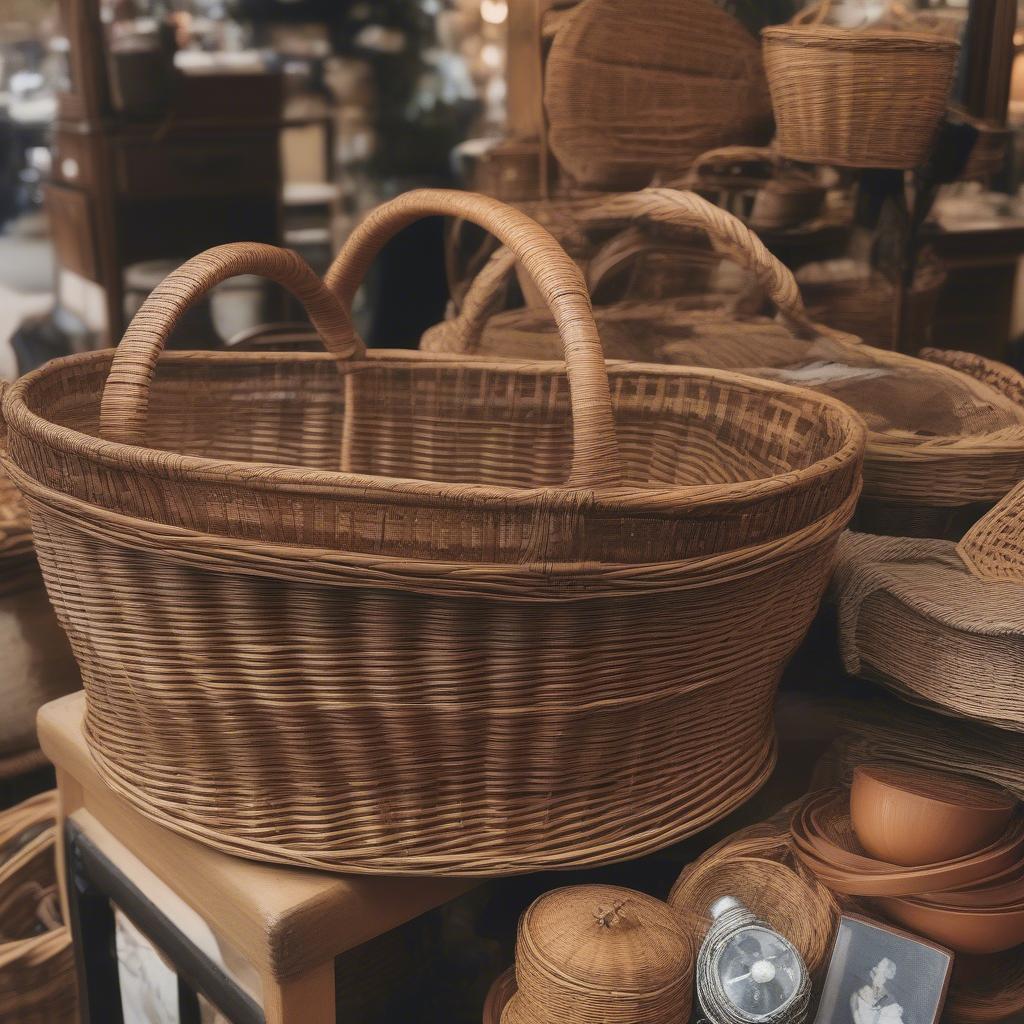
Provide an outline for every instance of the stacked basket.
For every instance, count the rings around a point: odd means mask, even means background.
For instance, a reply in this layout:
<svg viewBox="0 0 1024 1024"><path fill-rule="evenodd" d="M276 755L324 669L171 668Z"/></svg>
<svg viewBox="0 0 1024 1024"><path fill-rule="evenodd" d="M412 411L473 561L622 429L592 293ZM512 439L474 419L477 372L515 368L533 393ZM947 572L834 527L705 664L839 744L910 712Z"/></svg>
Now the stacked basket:
<svg viewBox="0 0 1024 1024"><path fill-rule="evenodd" d="M55 860L57 793L48 792L0 813L0 1020L17 1024L70 1024L78 1019L74 966L69 932L60 919Z"/></svg>
<svg viewBox="0 0 1024 1024"><path fill-rule="evenodd" d="M864 416L870 431L865 469L865 494L858 514L863 528L880 533L958 538L985 510L1002 498L1024 474L1024 411L1005 386L995 387L995 379L969 376L945 366L878 349L810 320L793 276L740 221L691 193L662 189L605 198L599 206L604 218L659 224L679 230L706 230L717 253L738 263L761 284L779 312L774 321L715 308L703 310L690 300L618 304L595 311L612 356L687 365L727 368L815 388L848 403ZM558 344L548 317L535 311L517 311L491 316L502 257L497 255L469 292L460 315L425 334L422 345L432 351L556 357ZM587 215L595 220L599 213L592 207Z"/></svg>
<svg viewBox="0 0 1024 1024"><path fill-rule="evenodd" d="M3 409L10 433L10 470L29 506L48 589L84 673L89 744L108 783L151 818L233 853L338 870L483 875L623 859L666 845L723 816L762 784L774 761L772 706L779 673L810 622L832 567L833 549L858 497L864 430L845 405L812 392L717 371L605 364L581 274L549 235L513 208L472 194L423 191L404 196L370 214L346 244L323 285L296 255L257 244L223 247L193 259L152 294L116 351L69 357L29 375L9 390ZM397 229L426 214L463 216L487 226L521 259L553 310L567 363L507 362L403 352L365 352L345 311L370 261ZM256 272L286 284L306 306L330 353L160 353L168 332L188 303L231 274Z"/></svg>

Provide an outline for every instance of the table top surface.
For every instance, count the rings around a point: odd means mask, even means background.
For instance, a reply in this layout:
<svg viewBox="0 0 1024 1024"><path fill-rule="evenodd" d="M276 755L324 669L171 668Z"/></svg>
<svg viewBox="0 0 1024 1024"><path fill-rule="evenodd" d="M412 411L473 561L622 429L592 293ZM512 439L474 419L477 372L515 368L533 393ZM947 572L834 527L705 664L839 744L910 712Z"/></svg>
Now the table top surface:
<svg viewBox="0 0 1024 1024"><path fill-rule="evenodd" d="M126 849L204 919L216 936L225 938L258 969L278 978L295 976L458 896L477 884L471 879L353 876L259 863L222 853L148 820L116 794L103 782L86 744L83 729L86 696L80 691L47 704L38 714L39 744L57 769L66 814L84 808ZM125 873L131 878L130 856Z"/></svg>

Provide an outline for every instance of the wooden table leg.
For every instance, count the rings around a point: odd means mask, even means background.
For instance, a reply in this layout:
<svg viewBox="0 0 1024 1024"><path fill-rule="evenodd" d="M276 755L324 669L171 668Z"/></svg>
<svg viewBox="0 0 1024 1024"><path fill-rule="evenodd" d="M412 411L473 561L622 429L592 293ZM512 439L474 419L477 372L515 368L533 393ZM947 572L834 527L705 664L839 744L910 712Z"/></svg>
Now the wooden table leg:
<svg viewBox="0 0 1024 1024"><path fill-rule="evenodd" d="M266 1024L335 1024L336 1017L334 965L333 959L293 979L284 980L263 977L263 995Z"/></svg>
<svg viewBox="0 0 1024 1024"><path fill-rule="evenodd" d="M64 873L69 914L68 922L72 937L78 985L80 1018L83 1024L124 1024L119 978L114 911L107 896L94 885L81 864L74 839L65 835L64 850Z"/></svg>

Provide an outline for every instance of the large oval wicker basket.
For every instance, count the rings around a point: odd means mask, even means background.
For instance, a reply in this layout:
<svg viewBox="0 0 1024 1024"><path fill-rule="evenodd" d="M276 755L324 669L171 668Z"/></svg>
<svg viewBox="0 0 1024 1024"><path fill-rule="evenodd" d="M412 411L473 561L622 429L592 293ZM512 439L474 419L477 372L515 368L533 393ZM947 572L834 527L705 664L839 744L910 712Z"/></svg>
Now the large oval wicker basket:
<svg viewBox="0 0 1024 1024"><path fill-rule="evenodd" d="M764 61L776 123L776 145L785 157L803 162L839 166L908 169L923 165L946 107L959 44L941 35L886 29L846 29L823 24L795 22L762 30Z"/></svg>
<svg viewBox="0 0 1024 1024"><path fill-rule="evenodd" d="M17 1024L71 1024L78 1020L75 972L70 933L60 919L55 856L58 809L57 793L50 791L0 813L0 919L3 925L0 940L0 1020Z"/></svg>
<svg viewBox="0 0 1024 1024"><path fill-rule="evenodd" d="M986 373L975 373L859 343L859 339L811 321L793 276L739 220L691 193L661 188L604 199L605 218L653 220L682 229L699 226L709 234L718 253L740 264L763 285L780 314L775 319L737 314L721 308L702 309L690 296L661 302L625 302L594 309L609 356L685 365L726 368L811 387L846 401L863 416L869 429L863 498L857 515L862 528L871 532L957 538L1024 476L1024 410L1013 370L989 363ZM460 315L428 330L420 344L430 351L555 358L559 342L548 315L532 309L493 314L505 254L499 250L468 292Z"/></svg>
<svg viewBox="0 0 1024 1024"><path fill-rule="evenodd" d="M623 859L660 847L719 819L760 785L773 764L772 704L779 673L813 616L859 488L863 427L843 404L807 391L726 373L604 362L580 272L549 235L518 211L472 194L424 191L402 197L372 213L350 238L327 278L340 303L296 255L256 244L223 248L193 259L161 285L133 321L119 349L56 361L17 382L4 403L13 476L26 497L49 590L82 668L87 694L86 737L108 783L150 817L226 850L261 858L356 872L490 874ZM344 312L371 258L395 231L422 215L464 215L489 227L524 260L562 327L567 363L516 363L399 351L365 353ZM180 311L213 282L240 271L266 273L303 298L331 353L159 353Z"/></svg>

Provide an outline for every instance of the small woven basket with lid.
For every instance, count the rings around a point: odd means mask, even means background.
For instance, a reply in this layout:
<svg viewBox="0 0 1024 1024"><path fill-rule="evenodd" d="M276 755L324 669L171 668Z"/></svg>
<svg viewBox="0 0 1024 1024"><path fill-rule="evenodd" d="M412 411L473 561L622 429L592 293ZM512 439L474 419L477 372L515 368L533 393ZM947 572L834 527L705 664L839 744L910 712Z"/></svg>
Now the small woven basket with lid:
<svg viewBox="0 0 1024 1024"><path fill-rule="evenodd" d="M650 896L615 886L590 885L561 888L543 895L530 906L520 920L516 951L516 993L506 1004L500 1024L686 1024L690 1016L694 956L690 938L668 906Z"/></svg>

